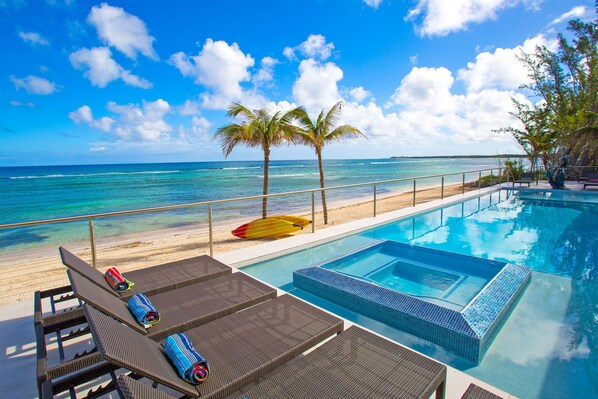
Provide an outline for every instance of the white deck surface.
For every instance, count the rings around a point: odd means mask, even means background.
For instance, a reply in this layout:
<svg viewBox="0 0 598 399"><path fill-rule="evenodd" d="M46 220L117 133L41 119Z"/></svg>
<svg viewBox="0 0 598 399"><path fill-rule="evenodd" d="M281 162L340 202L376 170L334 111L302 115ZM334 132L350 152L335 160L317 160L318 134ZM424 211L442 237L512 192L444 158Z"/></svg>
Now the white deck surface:
<svg viewBox="0 0 598 399"><path fill-rule="evenodd" d="M36 356L33 323L33 292L30 300L10 304L0 307L0 369L2 373L0 377L0 399L29 399L38 397L35 379ZM480 192L476 190L468 193L426 203L418 206L384 214L375 218L367 218L317 231L313 234L304 234L282 240L256 245L252 247L226 253L216 254L215 258L234 267L239 267L294 251L338 238L356 233L410 214L422 212L438 206L477 196ZM470 383L474 383L507 399L515 397L448 366L447 389L446 399L459 399ZM567 182L566 187L573 190L579 190L583 186L572 182ZM531 188L549 189L548 184L540 182L538 186L532 184ZM47 350L57 358L55 346L50 345ZM345 328L353 324L345 319ZM79 345L87 345L88 341L84 340ZM482 188L481 193L492 191Z"/></svg>

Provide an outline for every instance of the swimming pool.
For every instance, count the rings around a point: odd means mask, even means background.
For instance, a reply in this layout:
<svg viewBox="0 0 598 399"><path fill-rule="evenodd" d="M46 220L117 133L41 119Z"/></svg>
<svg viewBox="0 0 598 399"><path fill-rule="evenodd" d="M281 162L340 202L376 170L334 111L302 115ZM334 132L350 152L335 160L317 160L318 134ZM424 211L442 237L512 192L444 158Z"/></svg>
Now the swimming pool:
<svg viewBox="0 0 598 399"><path fill-rule="evenodd" d="M443 251L430 250L385 240L366 248L324 263L320 267L409 295L440 306L460 311L502 270L505 264L467 256L460 256Z"/></svg>
<svg viewBox="0 0 598 399"><path fill-rule="evenodd" d="M598 397L598 317L598 234L598 193L589 193L519 190L497 192L427 212L328 243L246 267L244 271L336 313L518 396L527 398ZM293 271L324 263L375 244L383 240L389 240L499 261L525 265L533 269L531 283L479 365L475 365L445 351L438 346L294 287L292 281Z"/></svg>

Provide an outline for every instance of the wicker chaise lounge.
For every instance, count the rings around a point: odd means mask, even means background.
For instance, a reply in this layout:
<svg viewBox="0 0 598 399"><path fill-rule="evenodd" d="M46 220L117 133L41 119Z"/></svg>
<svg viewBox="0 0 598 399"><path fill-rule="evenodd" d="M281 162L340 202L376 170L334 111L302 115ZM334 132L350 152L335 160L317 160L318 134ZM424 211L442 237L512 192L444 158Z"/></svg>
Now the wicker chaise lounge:
<svg viewBox="0 0 598 399"><path fill-rule="evenodd" d="M147 295L151 295L191 285L197 282L204 281L221 275L230 274L233 270L228 266L206 255L200 256L124 273L123 276L135 283L131 290L121 293L116 293L107 282L103 274L61 246L59 249L63 264L114 295L125 299L137 293L143 293Z"/></svg>
<svg viewBox="0 0 598 399"><path fill-rule="evenodd" d="M167 291L210 279L216 277L232 273L232 268L206 255L191 258L124 273L125 277L136 284L131 290L120 294L114 291L107 282L102 273L61 246L59 250L63 264L69 268L86 277L91 281L116 296L125 300L136 293L143 293L149 295ZM71 287L66 286L55 289L44 291L36 291L34 301L34 324L42 323L46 329L60 329L60 324L66 320L67 324L71 319L84 317L80 307L61 312L55 312L55 301L59 302L72 299ZM51 315L43 316L42 302L44 298L50 298L51 304ZM56 300L53 297L63 295L63 297Z"/></svg>
<svg viewBox="0 0 598 399"><path fill-rule="evenodd" d="M444 398L446 373L446 367L413 351L400 346L356 326L352 326L342 333L306 355L293 360L271 373L256 385L247 387L230 396L231 399L286 398L290 399L309 398L429 398L436 392L436 398ZM120 395L125 399L176 399L176 397L154 388L147 384L123 375L116 380Z"/></svg>
<svg viewBox="0 0 598 399"><path fill-rule="evenodd" d="M169 334L198 326L262 302L276 297L276 290L242 273L234 273L148 297L161 313L161 322L147 330L139 325L128 309L126 303L91 282L72 270L67 270L74 294L86 303L120 321L139 333L145 335L154 340L164 339ZM89 352L78 354L72 359L62 359L61 363L50 368L46 367L48 363L45 336L43 329L37 328L37 371L38 385L47 380L53 380L101 361L101 355L93 349Z"/></svg>
<svg viewBox="0 0 598 399"><path fill-rule="evenodd" d="M526 184L529 187L531 183L535 180L535 174L532 172L523 172L520 177L519 179L513 181L512 186L514 187L516 182L517 183L521 186L522 184Z"/></svg>
<svg viewBox="0 0 598 399"><path fill-rule="evenodd" d="M185 331L197 348L209 362L213 371L207 381L198 386L191 385L180 378L167 358L160 344L155 342L88 305L83 305L96 344L105 361L114 368L121 367L127 369L140 376L145 376L191 397L223 397L252 382L322 341L342 331L343 321L287 294L250 308ZM98 375L98 370L86 369L53 383L46 381L43 387L43 398L51 397L73 386L89 382L90 378ZM104 373L110 370L103 366Z"/></svg>
<svg viewBox="0 0 598 399"><path fill-rule="evenodd" d="M586 188L587 187L598 187L598 180L594 181L584 181L582 182L584 191Z"/></svg>
<svg viewBox="0 0 598 399"><path fill-rule="evenodd" d="M502 399L501 397L482 388L472 383L468 387L466 391L460 399Z"/></svg>

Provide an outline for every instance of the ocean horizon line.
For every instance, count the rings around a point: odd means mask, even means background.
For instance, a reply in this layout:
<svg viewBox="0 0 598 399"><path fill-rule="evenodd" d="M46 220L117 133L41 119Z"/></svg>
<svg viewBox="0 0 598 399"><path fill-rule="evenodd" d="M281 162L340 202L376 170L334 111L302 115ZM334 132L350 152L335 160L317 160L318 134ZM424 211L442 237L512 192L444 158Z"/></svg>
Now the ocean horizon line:
<svg viewBox="0 0 598 399"><path fill-rule="evenodd" d="M111 163L93 163L71 164L50 164L28 165L0 165L0 169L7 168L29 168L52 167L66 167L89 166L115 166L128 165L132 166L139 165L166 164L175 164L179 165L205 163L216 163L220 162L225 163L248 162L263 162L263 159L228 160L228 159L222 160L198 161L183 161L179 162L175 161L155 162L139 162L125 163L121 162ZM526 158L525 154L470 154L466 155L430 155L408 156L395 156L375 158L326 158L322 161L336 161L381 160L404 159L473 159L496 158ZM312 162L317 162L317 158L311 158L307 159L304 158L300 159L270 159L270 162L295 162L299 161Z"/></svg>

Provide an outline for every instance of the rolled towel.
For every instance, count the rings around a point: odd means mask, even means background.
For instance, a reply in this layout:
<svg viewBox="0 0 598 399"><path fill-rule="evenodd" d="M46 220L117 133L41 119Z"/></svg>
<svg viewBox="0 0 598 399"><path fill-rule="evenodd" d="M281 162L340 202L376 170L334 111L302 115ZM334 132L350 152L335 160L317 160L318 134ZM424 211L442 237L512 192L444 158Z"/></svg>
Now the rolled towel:
<svg viewBox="0 0 598 399"><path fill-rule="evenodd" d="M134 283L131 282L123 277L122 275L116 268L112 267L107 270L104 275L105 278L109 284L114 290L118 292L122 292L130 290Z"/></svg>
<svg viewBox="0 0 598 399"><path fill-rule="evenodd" d="M188 336L184 334L179 333L168 336L164 342L164 347L168 356L176 368L180 376L186 381L192 384L199 384L206 380L209 374L209 364L195 349Z"/></svg>
<svg viewBox="0 0 598 399"><path fill-rule="evenodd" d="M143 294L134 294L128 301L128 307L131 312L140 324L147 328L158 323L160 319L160 316L158 311L153 305L149 299Z"/></svg>

